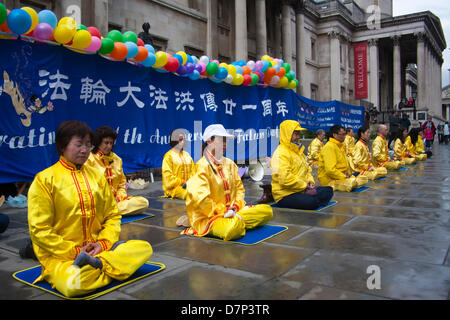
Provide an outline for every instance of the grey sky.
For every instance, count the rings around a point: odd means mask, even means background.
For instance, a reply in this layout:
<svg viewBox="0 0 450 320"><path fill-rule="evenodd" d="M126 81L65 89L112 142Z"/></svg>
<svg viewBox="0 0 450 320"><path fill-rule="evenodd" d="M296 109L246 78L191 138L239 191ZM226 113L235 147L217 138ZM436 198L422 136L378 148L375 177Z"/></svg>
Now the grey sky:
<svg viewBox="0 0 450 320"><path fill-rule="evenodd" d="M447 44L447 47L443 53L444 62L442 69L442 85L445 86L449 84L450 78L448 69L450 69L450 52L449 48L450 44L450 1L444 0L393 0L393 15L396 16L424 11L430 11L438 17L440 18Z"/></svg>

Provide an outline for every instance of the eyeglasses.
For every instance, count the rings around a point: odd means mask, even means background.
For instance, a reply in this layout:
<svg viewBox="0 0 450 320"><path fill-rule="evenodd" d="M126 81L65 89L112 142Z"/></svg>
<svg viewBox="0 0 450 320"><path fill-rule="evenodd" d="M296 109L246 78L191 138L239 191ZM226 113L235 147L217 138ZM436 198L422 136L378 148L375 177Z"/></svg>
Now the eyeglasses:
<svg viewBox="0 0 450 320"><path fill-rule="evenodd" d="M85 148L87 150L91 151L93 149L93 145L89 143L90 144L84 144L74 143L73 146L79 149L81 149Z"/></svg>

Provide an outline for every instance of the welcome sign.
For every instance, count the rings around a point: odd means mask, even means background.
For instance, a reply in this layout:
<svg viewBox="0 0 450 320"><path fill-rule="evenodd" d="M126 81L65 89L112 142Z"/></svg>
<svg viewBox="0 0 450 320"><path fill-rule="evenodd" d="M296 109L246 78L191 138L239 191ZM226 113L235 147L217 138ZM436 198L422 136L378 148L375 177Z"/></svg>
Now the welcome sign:
<svg viewBox="0 0 450 320"><path fill-rule="evenodd" d="M359 43L354 45L354 55L355 77L355 99L361 99L368 98L368 92L367 69L367 42Z"/></svg>

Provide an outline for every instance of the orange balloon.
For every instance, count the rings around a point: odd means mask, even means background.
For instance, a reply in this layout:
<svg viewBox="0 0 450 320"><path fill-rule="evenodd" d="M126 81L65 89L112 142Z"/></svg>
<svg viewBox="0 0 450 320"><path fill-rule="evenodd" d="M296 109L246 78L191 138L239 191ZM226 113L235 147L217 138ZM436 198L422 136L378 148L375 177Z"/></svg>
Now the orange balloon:
<svg viewBox="0 0 450 320"><path fill-rule="evenodd" d="M128 50L125 44L120 42L115 42L114 44L114 48L112 52L110 54L111 57L116 60L124 60L128 52Z"/></svg>
<svg viewBox="0 0 450 320"><path fill-rule="evenodd" d="M270 77L273 77L276 73L276 69L272 67L270 67L266 70L265 74Z"/></svg>
<svg viewBox="0 0 450 320"><path fill-rule="evenodd" d="M279 72L276 74L281 78L279 79L283 78L286 72L286 71L284 67L281 67Z"/></svg>
<svg viewBox="0 0 450 320"><path fill-rule="evenodd" d="M270 84L271 80L273 76L271 76L267 74L265 74L263 78L265 84Z"/></svg>
<svg viewBox="0 0 450 320"><path fill-rule="evenodd" d="M142 61L146 60L148 56L148 52L146 48L143 46L138 46L138 53L133 59L137 61Z"/></svg>
<svg viewBox="0 0 450 320"><path fill-rule="evenodd" d="M242 67L243 71L243 75L249 75L251 74L251 70L248 66L244 66Z"/></svg>

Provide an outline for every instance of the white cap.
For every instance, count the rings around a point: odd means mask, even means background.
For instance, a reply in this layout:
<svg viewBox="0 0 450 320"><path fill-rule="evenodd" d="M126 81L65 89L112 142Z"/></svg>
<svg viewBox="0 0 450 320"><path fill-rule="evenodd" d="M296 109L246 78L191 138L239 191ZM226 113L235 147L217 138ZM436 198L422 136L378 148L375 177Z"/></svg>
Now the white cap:
<svg viewBox="0 0 450 320"><path fill-rule="evenodd" d="M205 142L212 137L215 136L228 137L233 138L236 136L227 133L226 129L220 124L211 124L213 125L209 125L205 130L203 134L203 141L205 141Z"/></svg>

